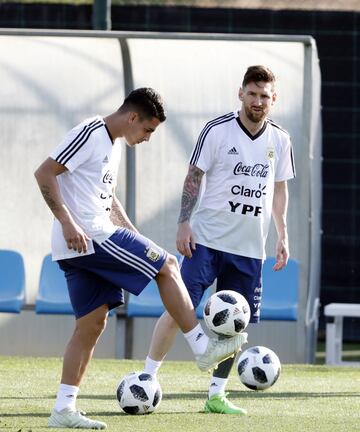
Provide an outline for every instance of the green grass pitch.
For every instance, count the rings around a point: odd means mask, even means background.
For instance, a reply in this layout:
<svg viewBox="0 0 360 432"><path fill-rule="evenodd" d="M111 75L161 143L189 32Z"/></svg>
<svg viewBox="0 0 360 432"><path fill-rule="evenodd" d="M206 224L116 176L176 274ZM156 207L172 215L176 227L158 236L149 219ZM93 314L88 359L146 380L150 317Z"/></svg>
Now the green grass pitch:
<svg viewBox="0 0 360 432"><path fill-rule="evenodd" d="M115 391L120 378L128 372L142 369L143 362L124 360L106 360L94 359L91 364L83 382L78 400L78 408L87 412L89 416L100 419L108 423L108 431L137 432L213 432L234 431L269 432L298 432L360 431L360 369L351 367L329 367L322 365L284 365L279 379L273 387L263 392L250 391L239 382L234 369L228 385L229 396L233 402L248 410L248 417L208 414L202 412L210 375L199 372L194 363L166 361L160 371L159 379L163 392L163 400L155 413L143 416L130 416L121 412L115 397ZM47 430L47 419L50 411L53 407L61 370L62 359L46 358L0 357L0 432L43 432Z"/></svg>

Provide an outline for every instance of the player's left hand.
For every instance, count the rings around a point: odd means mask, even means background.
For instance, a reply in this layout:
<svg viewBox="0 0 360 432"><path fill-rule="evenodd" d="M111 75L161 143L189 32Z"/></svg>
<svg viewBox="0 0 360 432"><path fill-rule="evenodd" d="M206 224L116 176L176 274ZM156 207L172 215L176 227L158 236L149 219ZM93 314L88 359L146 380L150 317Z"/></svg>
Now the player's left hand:
<svg viewBox="0 0 360 432"><path fill-rule="evenodd" d="M286 239L280 239L277 241L276 250L276 262L273 268L274 271L278 271L283 269L287 264L289 257L289 250L288 243Z"/></svg>
<svg viewBox="0 0 360 432"><path fill-rule="evenodd" d="M195 240L188 220L178 224L177 238L176 241L177 250L183 255L189 258L193 257L192 256L192 250L195 250L196 248Z"/></svg>

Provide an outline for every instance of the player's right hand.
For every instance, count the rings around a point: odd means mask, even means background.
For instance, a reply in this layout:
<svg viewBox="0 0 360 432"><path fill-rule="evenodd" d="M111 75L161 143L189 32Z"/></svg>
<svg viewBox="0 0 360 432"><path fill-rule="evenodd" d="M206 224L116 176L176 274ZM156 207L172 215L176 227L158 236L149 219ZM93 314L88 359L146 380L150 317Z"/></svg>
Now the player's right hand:
<svg viewBox="0 0 360 432"><path fill-rule="evenodd" d="M192 230L188 221L183 222L178 224L177 238L176 241L177 250L183 255L189 258L193 257L192 256L192 250L195 250L196 248L195 240L193 235Z"/></svg>
<svg viewBox="0 0 360 432"><path fill-rule="evenodd" d="M90 239L84 231L73 221L70 220L62 224L63 234L66 242L69 249L72 249L80 253L87 252L88 247L87 243Z"/></svg>

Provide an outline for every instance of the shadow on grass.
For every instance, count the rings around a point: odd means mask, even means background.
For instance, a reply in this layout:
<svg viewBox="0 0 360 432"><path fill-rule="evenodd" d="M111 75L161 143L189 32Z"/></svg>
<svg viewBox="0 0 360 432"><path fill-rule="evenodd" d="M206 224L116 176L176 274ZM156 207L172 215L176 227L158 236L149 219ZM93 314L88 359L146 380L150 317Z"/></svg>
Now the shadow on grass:
<svg viewBox="0 0 360 432"><path fill-rule="evenodd" d="M119 416L139 418L145 418L152 413L141 415L136 415L132 416L120 410L120 409L115 411L89 412L88 410L87 415L91 418L99 418ZM20 417L29 418L48 418L50 414L48 413L44 414L34 413L15 413L13 414L1 414L1 418L22 418ZM204 411L198 411L194 412L188 411L180 411L172 412L174 411L165 412L157 411L156 414L159 415L164 416L168 415L173 416L174 414L179 415L184 415L188 416L189 413L194 414L200 414L209 415ZM28 432L25 428L22 432ZM45 425L44 428L49 429ZM37 425L36 428L40 428Z"/></svg>
<svg viewBox="0 0 360 432"><path fill-rule="evenodd" d="M47 418L50 416L50 412L45 412L47 413L2 413L0 414L1 418L24 417L32 417Z"/></svg>
<svg viewBox="0 0 360 432"><path fill-rule="evenodd" d="M228 390L230 397L246 399L260 398L263 399L298 399L321 398L347 398L351 397L360 398L360 392L283 392L249 391ZM204 390L203 392L173 393L168 392L163 394L163 400L177 400L186 399L188 400L203 399L207 397L207 391ZM86 394L79 397L79 401L84 400L107 400L112 401L116 400L115 394L113 395L92 395ZM31 397L27 396L19 397L0 397L0 400L31 400L54 399L53 395L46 397Z"/></svg>
<svg viewBox="0 0 360 432"><path fill-rule="evenodd" d="M360 398L360 392L351 392L270 392L258 391L246 392L232 391L230 390L229 392L232 397L236 397L246 399L260 398L265 399L291 399L289 398L298 399L323 398L346 398L351 397Z"/></svg>
<svg viewBox="0 0 360 432"><path fill-rule="evenodd" d="M287 399L291 398L295 399L324 398L353 397L360 398L360 392L288 392L282 392L246 391L239 391L229 390L229 396L232 397L246 399L260 398L265 399ZM207 392L203 392L191 393L167 393L163 395L163 400L182 399L197 399L206 397Z"/></svg>

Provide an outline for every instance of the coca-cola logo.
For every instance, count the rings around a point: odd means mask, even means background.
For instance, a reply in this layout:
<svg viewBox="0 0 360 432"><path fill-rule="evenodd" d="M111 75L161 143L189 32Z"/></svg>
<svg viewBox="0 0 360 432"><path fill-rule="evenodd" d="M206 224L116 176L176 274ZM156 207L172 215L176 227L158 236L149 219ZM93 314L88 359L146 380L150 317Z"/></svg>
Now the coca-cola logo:
<svg viewBox="0 0 360 432"><path fill-rule="evenodd" d="M235 165L234 170L234 175L243 175L248 176L265 178L268 174L269 166L268 164L262 164L260 163L252 165L246 165L241 162L240 162Z"/></svg>
<svg viewBox="0 0 360 432"><path fill-rule="evenodd" d="M111 171L107 171L104 176L103 179L103 183L107 183L112 184L113 180L113 173L112 175Z"/></svg>

